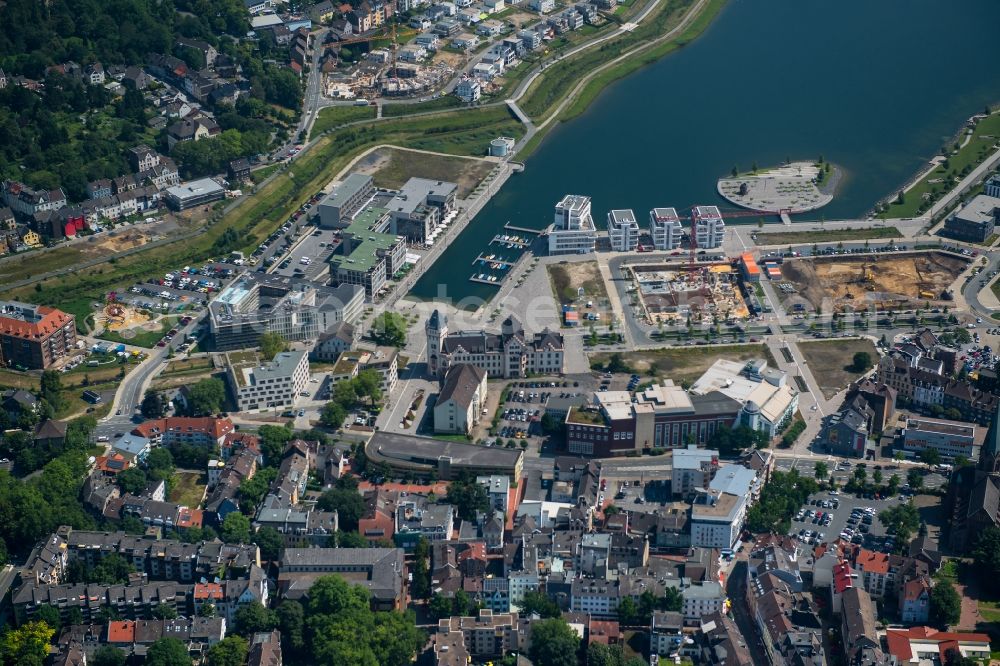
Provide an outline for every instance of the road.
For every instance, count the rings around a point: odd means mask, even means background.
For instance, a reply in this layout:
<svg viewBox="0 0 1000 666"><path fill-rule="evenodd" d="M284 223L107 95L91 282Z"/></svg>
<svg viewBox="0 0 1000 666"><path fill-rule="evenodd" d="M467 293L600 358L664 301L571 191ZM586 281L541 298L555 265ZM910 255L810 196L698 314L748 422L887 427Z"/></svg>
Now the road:
<svg viewBox="0 0 1000 666"><path fill-rule="evenodd" d="M753 619L748 603L746 583L748 565L746 560L747 552L741 552L730 573L726 580L726 593L732 605L732 616L745 641L755 664L765 664L769 662L765 649L756 624Z"/></svg>

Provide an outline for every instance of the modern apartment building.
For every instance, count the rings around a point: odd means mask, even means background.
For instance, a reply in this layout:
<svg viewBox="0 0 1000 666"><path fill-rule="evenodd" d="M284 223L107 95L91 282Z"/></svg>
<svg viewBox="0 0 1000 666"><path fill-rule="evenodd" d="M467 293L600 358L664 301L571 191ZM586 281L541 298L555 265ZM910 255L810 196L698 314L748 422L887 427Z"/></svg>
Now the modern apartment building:
<svg viewBox="0 0 1000 666"><path fill-rule="evenodd" d="M638 247L639 233L639 227L633 209L615 209L608 213L607 223L611 249L615 251L633 251Z"/></svg>
<svg viewBox="0 0 1000 666"><path fill-rule="evenodd" d="M736 543L745 519L747 507L747 497L713 490L696 493L692 507L690 520L691 532L691 545L696 547L730 549Z"/></svg>
<svg viewBox="0 0 1000 666"><path fill-rule="evenodd" d="M53 308L13 301L0 301L0 365L25 369L47 369L64 357L76 346L75 316Z"/></svg>
<svg viewBox="0 0 1000 666"><path fill-rule="evenodd" d="M356 213L371 199L375 191L372 176L363 174L353 173L348 176L329 194L317 205L320 228L334 229L347 227Z"/></svg>
<svg viewBox="0 0 1000 666"><path fill-rule="evenodd" d="M694 210L694 221L692 233L698 249L709 249L721 247L724 239L725 223L717 206L697 206Z"/></svg>
<svg viewBox="0 0 1000 666"><path fill-rule="evenodd" d="M548 247L550 255L567 254L585 254L594 252L596 245L596 228L591 213L591 197L580 195L566 195L556 204L553 224L548 229Z"/></svg>
<svg viewBox="0 0 1000 666"><path fill-rule="evenodd" d="M245 272L222 290L209 306L209 327L217 348L223 351L257 346L263 332L278 333L286 340L312 342L342 322L353 323L358 320L364 305L365 290L354 284L343 284L337 287L327 287L310 282L266 273Z"/></svg>
<svg viewBox="0 0 1000 666"><path fill-rule="evenodd" d="M445 314L435 309L425 326L428 348L428 371L432 376L443 377L448 368L457 363L468 363L485 371L488 376L506 378L523 377L529 374L542 375L563 373L564 341L562 335L547 329L528 337L519 321L511 316L503 321L499 335L482 330L449 332Z"/></svg>
<svg viewBox="0 0 1000 666"><path fill-rule="evenodd" d="M661 251L667 251L679 248L683 233L682 223L675 209L671 207L655 208L650 211L650 226L654 249Z"/></svg>
<svg viewBox="0 0 1000 666"><path fill-rule="evenodd" d="M244 411L293 406L297 395L305 388L309 380L309 367L308 356L305 351L291 351L278 353L271 362L260 364L256 353L231 352L226 355L228 369L227 374L231 389L240 411Z"/></svg>
<svg viewBox="0 0 1000 666"><path fill-rule="evenodd" d="M975 197L966 205L946 219L943 231L945 235L960 240L978 243L982 243L988 238L993 235L996 224L1000 221L1000 198L986 195L980 195Z"/></svg>
<svg viewBox="0 0 1000 666"><path fill-rule="evenodd" d="M446 215L454 208L457 190L456 183L419 178L410 178L387 205L390 217L390 230L394 235L406 237L409 241L417 243L426 243L433 238L434 233Z"/></svg>

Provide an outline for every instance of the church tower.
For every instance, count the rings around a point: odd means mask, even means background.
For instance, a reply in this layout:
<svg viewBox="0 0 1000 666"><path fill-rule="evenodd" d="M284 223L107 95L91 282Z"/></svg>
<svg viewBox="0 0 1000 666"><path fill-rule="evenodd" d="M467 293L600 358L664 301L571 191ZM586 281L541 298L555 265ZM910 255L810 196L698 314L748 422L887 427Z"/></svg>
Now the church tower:
<svg viewBox="0 0 1000 666"><path fill-rule="evenodd" d="M435 309L425 324L425 331L427 340L428 368L429 374L436 377L440 375L444 365L441 360L444 339L447 335L447 316Z"/></svg>
<svg viewBox="0 0 1000 666"><path fill-rule="evenodd" d="M991 474L995 474L1000 473L1000 406L998 406L998 411L993 416L990 428L980 451L979 465L979 469Z"/></svg>

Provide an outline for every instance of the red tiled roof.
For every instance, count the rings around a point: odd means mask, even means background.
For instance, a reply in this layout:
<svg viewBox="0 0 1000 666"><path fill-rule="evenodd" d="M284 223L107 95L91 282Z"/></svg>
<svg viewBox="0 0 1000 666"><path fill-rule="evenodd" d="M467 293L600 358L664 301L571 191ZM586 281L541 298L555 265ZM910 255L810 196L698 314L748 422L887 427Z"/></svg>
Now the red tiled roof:
<svg viewBox="0 0 1000 666"><path fill-rule="evenodd" d="M859 568L868 573L888 574L889 568L889 558L888 554L861 548L857 553L855 561L855 565Z"/></svg>
<svg viewBox="0 0 1000 666"><path fill-rule="evenodd" d="M909 661L913 657L910 640L918 640L924 642L936 642L940 653L944 653L951 648L958 648L961 643L977 643L989 646L990 638L987 634L966 632L944 632L936 630L930 627L923 626L906 629L887 629L886 634L886 641L889 652L901 662Z"/></svg>
<svg viewBox="0 0 1000 666"><path fill-rule="evenodd" d="M37 312L43 317L37 322L31 323L18 319L0 316L0 334L6 335L22 339L31 339L36 340L45 338L54 333L73 320L72 316L54 308L43 306L37 306Z"/></svg>
<svg viewBox="0 0 1000 666"><path fill-rule="evenodd" d="M144 422L133 429L132 433L144 437L171 432L196 432L208 434L214 439L221 439L235 430L233 423L229 418L199 417L169 417L162 419L156 419Z"/></svg>
<svg viewBox="0 0 1000 666"><path fill-rule="evenodd" d="M458 557L458 561L464 561L468 559L486 560L486 548L484 542L473 542L468 544L468 548L460 553Z"/></svg>
<svg viewBox="0 0 1000 666"><path fill-rule="evenodd" d="M110 621L108 627L108 637L107 639L109 643L130 643L134 642L135 634L135 621Z"/></svg>
<svg viewBox="0 0 1000 666"><path fill-rule="evenodd" d="M616 643L620 635L620 629L619 622L615 621L602 621L592 620L589 625L589 643L597 642L609 645L612 640Z"/></svg>
<svg viewBox="0 0 1000 666"><path fill-rule="evenodd" d="M217 583L197 583L194 588L194 598L198 600L219 599L223 599L223 592L221 584Z"/></svg>
<svg viewBox="0 0 1000 666"><path fill-rule="evenodd" d="M203 511L199 509L193 509L186 507L181 507L177 519L177 527L182 528L202 527L203 521Z"/></svg>
<svg viewBox="0 0 1000 666"><path fill-rule="evenodd" d="M851 575L851 567L845 562L841 562L833 567L833 580L835 591L839 594L852 587L853 587L853 579Z"/></svg>

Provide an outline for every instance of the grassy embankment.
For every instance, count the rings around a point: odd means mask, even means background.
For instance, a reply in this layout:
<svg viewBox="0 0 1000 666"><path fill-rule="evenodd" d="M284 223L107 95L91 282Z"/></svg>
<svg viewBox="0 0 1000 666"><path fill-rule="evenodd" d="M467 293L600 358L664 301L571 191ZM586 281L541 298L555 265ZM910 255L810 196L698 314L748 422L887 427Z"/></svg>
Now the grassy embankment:
<svg viewBox="0 0 1000 666"><path fill-rule="evenodd" d="M56 305L77 311L89 308L89 303L98 300L109 290L182 265L199 262L222 254L217 243L225 230L232 229L240 240L239 250L250 251L359 153L375 145L387 144L459 155L482 155L491 139L499 135L522 136L524 130L506 108L496 107L407 119L393 119L367 125L343 128L329 133L256 193L241 200L231 211L212 223L198 236L106 262L82 272L69 273L15 290L0 288L0 293L38 303ZM71 260L62 267L73 265Z"/></svg>
<svg viewBox="0 0 1000 666"><path fill-rule="evenodd" d="M348 123L376 119L376 106L351 106L332 106L321 109L311 129L310 137L315 137L326 131Z"/></svg>
<svg viewBox="0 0 1000 666"><path fill-rule="evenodd" d="M891 218L914 217L923 213L988 156L994 152L1000 142L1000 113L994 113L977 124L968 143L956 151L949 149L947 166L942 164L926 175L912 188L906 192L901 203L894 199L884 212L884 217ZM964 136L957 143L964 141Z"/></svg>
<svg viewBox="0 0 1000 666"><path fill-rule="evenodd" d="M587 50L553 64L533 83L520 103L521 108L537 122L546 119L582 79L599 67L630 50L652 42L678 25L697 0L661 0L661 4L633 31L610 40L596 48ZM709 0L701 13L683 33L674 38L655 45L602 71L591 79L560 118L565 119L581 113L605 86L613 82L685 44L705 29L727 0Z"/></svg>
<svg viewBox="0 0 1000 666"><path fill-rule="evenodd" d="M756 239L757 245L784 245L806 243L817 243L852 240L895 239L900 239L905 236L895 227L876 227L872 228L846 229L811 231L801 231L766 233L757 234Z"/></svg>

